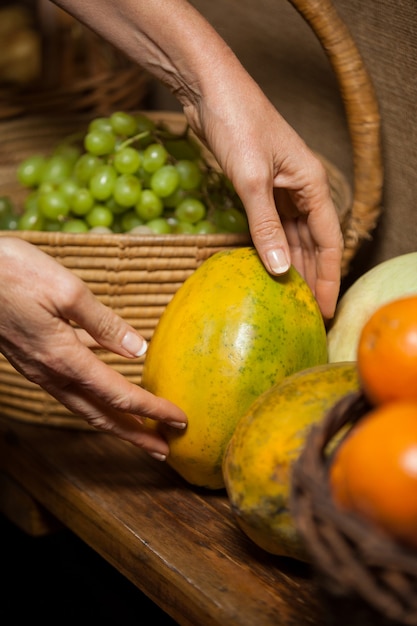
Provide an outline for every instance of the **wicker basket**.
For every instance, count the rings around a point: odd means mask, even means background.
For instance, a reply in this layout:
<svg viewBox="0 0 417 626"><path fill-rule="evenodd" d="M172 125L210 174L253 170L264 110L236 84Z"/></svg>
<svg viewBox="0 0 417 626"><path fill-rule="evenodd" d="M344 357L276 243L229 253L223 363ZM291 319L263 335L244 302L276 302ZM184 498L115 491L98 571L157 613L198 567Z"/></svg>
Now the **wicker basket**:
<svg viewBox="0 0 417 626"><path fill-rule="evenodd" d="M250 239L243 235L182 236L178 235L148 236L48 233L14 232L19 236L37 245L80 276L103 303L110 306L149 339L163 310L180 285L204 260L220 249L250 244ZM372 86L354 42L329 1L311 2L303 0L292 0L293 4L310 24L322 43L337 74L352 136L355 178L353 192L340 171L323 158L331 184L333 198L339 213L345 244L342 272L346 275L351 261L364 238L369 237L379 215L382 179L379 139L379 114ZM24 192L14 183L16 167L25 155L49 150L59 139L79 129L85 118L67 116L62 119L47 115L42 117L21 117L2 124L0 150L0 195L10 195L15 202L21 201ZM19 375L5 359L0 358L0 411L8 417L33 423L76 428L89 428L84 420L68 411L45 392ZM133 382L140 383L143 360L126 361L113 354L101 351L98 356ZM174 130L185 121L179 113L147 113L156 119L165 120ZM11 234L3 231L0 236Z"/></svg>
<svg viewBox="0 0 417 626"><path fill-rule="evenodd" d="M303 451L293 468L292 483L291 509L298 529L311 556L321 584L332 596L347 600L344 606L346 623L358 623L354 618L362 605L369 608L367 625L371 623L371 614L380 625L382 618L397 624L417 625L417 551L403 547L392 539L352 514L341 512L333 503L328 482L328 469L331 457L328 453L329 445L347 434L350 428L362 418L371 408L361 392L346 395L329 411L321 423L312 428Z"/></svg>
<svg viewBox="0 0 417 626"><path fill-rule="evenodd" d="M95 115L105 115L116 110L130 110L142 108L145 104L151 82L149 74L102 38L57 7L49 0L34 0L30 5L33 15L33 26L40 37L41 47L40 71L38 77L29 84L0 84L0 120L6 120L25 115L34 115L61 116L66 114L89 113ZM28 3L23 0L19 3L26 7Z"/></svg>

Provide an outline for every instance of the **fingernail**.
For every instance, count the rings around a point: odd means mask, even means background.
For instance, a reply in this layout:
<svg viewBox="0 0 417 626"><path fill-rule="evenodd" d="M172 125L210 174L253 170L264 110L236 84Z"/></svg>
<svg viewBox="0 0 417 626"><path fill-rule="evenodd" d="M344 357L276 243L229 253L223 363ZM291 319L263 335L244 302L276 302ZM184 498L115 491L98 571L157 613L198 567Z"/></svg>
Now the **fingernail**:
<svg viewBox="0 0 417 626"><path fill-rule="evenodd" d="M281 274L287 272L290 266L290 263L285 252L282 248L274 250L269 250L266 255L271 271L275 274Z"/></svg>
<svg viewBox="0 0 417 626"><path fill-rule="evenodd" d="M163 454L156 452L149 452L149 455L153 458L161 462L166 461L167 456Z"/></svg>
<svg viewBox="0 0 417 626"><path fill-rule="evenodd" d="M132 356L139 357L145 354L147 350L147 344L146 340L140 337L134 333L129 331L125 335L122 341L122 347L128 351Z"/></svg>
<svg viewBox="0 0 417 626"><path fill-rule="evenodd" d="M174 421L170 422L167 422L168 425L175 428L180 429L185 429L186 427L186 423L182 422L179 422Z"/></svg>

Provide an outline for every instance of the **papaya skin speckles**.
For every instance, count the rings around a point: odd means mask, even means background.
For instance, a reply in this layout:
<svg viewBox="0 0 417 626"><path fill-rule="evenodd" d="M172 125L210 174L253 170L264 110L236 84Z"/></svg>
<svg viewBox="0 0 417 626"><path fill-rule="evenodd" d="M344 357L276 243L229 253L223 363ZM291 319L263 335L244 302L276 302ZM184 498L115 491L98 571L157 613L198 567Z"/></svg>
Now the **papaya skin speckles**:
<svg viewBox="0 0 417 626"><path fill-rule="evenodd" d="M253 247L218 252L204 262L182 285L166 308L155 330L146 354L142 378L143 386L156 395L167 398L182 408L189 418L186 431L174 434L172 429L159 425L170 445L170 454L167 461L183 478L192 484L213 489L223 489L222 461L225 449L239 419L258 396L287 375L313 365L327 362L327 338L323 320L312 292L293 267L283 277L272 277L265 269Z"/></svg>
<svg viewBox="0 0 417 626"><path fill-rule="evenodd" d="M262 394L252 405L238 423L226 449L223 464L224 479L232 510L239 526L257 545L269 552L306 561L306 555L289 511L290 481L292 464L297 460L312 425L322 419L327 411L343 396L359 388L357 368L354 362L340 362L315 366L292 374Z"/></svg>

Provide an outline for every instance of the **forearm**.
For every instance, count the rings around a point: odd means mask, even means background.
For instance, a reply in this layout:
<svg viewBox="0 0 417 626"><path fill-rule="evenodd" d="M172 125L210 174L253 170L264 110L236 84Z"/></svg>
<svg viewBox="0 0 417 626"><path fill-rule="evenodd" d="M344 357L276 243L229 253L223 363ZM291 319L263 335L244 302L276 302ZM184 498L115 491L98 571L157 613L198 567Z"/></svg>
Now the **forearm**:
<svg viewBox="0 0 417 626"><path fill-rule="evenodd" d="M219 89L223 80L236 81L236 72L245 74L234 54L222 39L200 13L184 0L125 0L117 2L113 0L56 0L55 3L94 30L124 52L165 84L177 97L184 107L191 105L197 106L200 99L210 94L206 93L217 83Z"/></svg>

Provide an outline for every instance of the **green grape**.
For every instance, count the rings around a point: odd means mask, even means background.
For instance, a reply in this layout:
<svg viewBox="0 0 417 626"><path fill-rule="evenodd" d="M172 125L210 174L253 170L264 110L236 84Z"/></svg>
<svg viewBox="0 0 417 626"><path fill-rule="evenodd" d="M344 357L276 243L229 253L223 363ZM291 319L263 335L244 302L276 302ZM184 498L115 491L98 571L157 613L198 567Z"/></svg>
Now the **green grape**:
<svg viewBox="0 0 417 626"><path fill-rule="evenodd" d="M233 233L247 233L249 229L247 218L245 214L234 207L231 207L225 210L220 210L216 216L216 223L220 229L226 232Z"/></svg>
<svg viewBox="0 0 417 626"><path fill-rule="evenodd" d="M70 177L72 172L73 166L72 162L68 159L60 154L56 154L46 159L42 172L40 183L49 182L58 185Z"/></svg>
<svg viewBox="0 0 417 626"><path fill-rule="evenodd" d="M89 189L84 187L79 187L81 188L76 189L74 193L70 199L70 211L77 216L84 216L93 208L95 201L93 196Z"/></svg>
<svg viewBox="0 0 417 626"><path fill-rule="evenodd" d="M74 166L78 159L81 155L81 149L77 146L72 143L66 142L58 145L54 150L53 155L58 155L62 156L67 160L68 160L72 167Z"/></svg>
<svg viewBox="0 0 417 626"><path fill-rule="evenodd" d="M112 195L117 178L117 174L113 166L109 165L102 165L94 173L89 182L89 188L91 193L96 200L103 201L108 199Z"/></svg>
<svg viewBox="0 0 417 626"><path fill-rule="evenodd" d="M156 195L153 191L148 189L144 189L138 202L134 207L136 212L139 217L145 221L151 220L161 216L164 210L164 206L162 201L160 197Z"/></svg>
<svg viewBox="0 0 417 626"><path fill-rule="evenodd" d="M111 228L106 226L102 226L98 225L99 226L92 227L89 231L90 233L107 234L112 234L113 232Z"/></svg>
<svg viewBox="0 0 417 626"><path fill-rule="evenodd" d="M174 232L179 233L248 232L248 225L244 209L230 181L220 172L208 167L202 156L201 147L196 140L185 132L173 133L162 123L153 121L143 113L133 114L122 111L117 111L108 117L97 117L90 122L83 138L74 135L56 146L49 157L34 155L22 161L17 170L18 182L33 191L27 195L23 205L26 216L20 221L32 228L36 227L35 212L43 218L43 230L62 230L68 232L102 231L123 232L141 231L162 234ZM18 217L2 212L0 199L0 229L4 224L12 229L18 227ZM206 199L212 213L207 217Z"/></svg>
<svg viewBox="0 0 417 626"><path fill-rule="evenodd" d="M103 116L101 117L97 117L90 121L87 131L88 132L99 130L112 133L113 129L110 118Z"/></svg>
<svg viewBox="0 0 417 626"><path fill-rule="evenodd" d="M117 111L110 116L110 120L113 131L116 135L120 135L130 137L136 134L138 127L137 122L134 116L125 112Z"/></svg>
<svg viewBox="0 0 417 626"><path fill-rule="evenodd" d="M74 175L76 179L80 185L84 185L88 184L92 176L99 167L103 165L103 162L101 158L97 156L88 153L84 153L77 161L74 167Z"/></svg>
<svg viewBox="0 0 417 626"><path fill-rule="evenodd" d="M140 235L150 235L154 234L154 230L153 232L148 226L144 225L138 225L129 230L129 234Z"/></svg>
<svg viewBox="0 0 417 626"><path fill-rule="evenodd" d="M86 222L91 228L99 226L103 226L109 228L111 227L114 220L114 216L110 209L109 209L103 205L96 204L91 210L85 217Z"/></svg>
<svg viewBox="0 0 417 626"><path fill-rule="evenodd" d="M18 218L17 229L21 230L40 231L44 229L44 225L45 221L44 216L36 209L28 209Z"/></svg>
<svg viewBox="0 0 417 626"><path fill-rule="evenodd" d="M175 232L175 228L179 221L175 216L170 213L166 213L166 211L163 216L166 220L169 225L170 225L171 231L171 232Z"/></svg>
<svg viewBox="0 0 417 626"><path fill-rule="evenodd" d="M180 174L174 165L166 164L153 173L150 182L150 186L156 195L162 198L168 197L173 194L179 185L180 179Z"/></svg>
<svg viewBox="0 0 417 626"><path fill-rule="evenodd" d="M68 178L64 180L63 180L58 187L58 191L62 192L69 201L71 201L71 199L79 188L79 186L76 180L72 178Z"/></svg>
<svg viewBox="0 0 417 626"><path fill-rule="evenodd" d="M188 160L183 159L177 162L175 166L179 174L179 184L182 189L187 190L194 190L199 189L202 182L202 173L199 166L196 161Z"/></svg>
<svg viewBox="0 0 417 626"><path fill-rule="evenodd" d="M182 190L179 186L173 193L168 196L163 198L163 204L166 209L173 209L183 200L187 197L190 197L190 194L183 189Z"/></svg>
<svg viewBox="0 0 417 626"><path fill-rule="evenodd" d="M48 192L40 193L38 201L39 213L45 218L53 220L61 220L68 215L70 208L69 203L65 195L58 191L50 191Z"/></svg>
<svg viewBox="0 0 417 626"><path fill-rule="evenodd" d="M121 206L132 207L139 201L142 191L141 183L137 177L132 174L121 174L116 180L113 191L114 200Z"/></svg>
<svg viewBox="0 0 417 626"><path fill-rule="evenodd" d="M103 156L111 154L114 150L116 145L116 138L113 133L105 130L97 129L88 132L84 139L84 147L87 152L96 156Z"/></svg>
<svg viewBox="0 0 417 626"><path fill-rule="evenodd" d="M135 117L137 125L136 145L141 148L145 148L154 141L153 136L156 129L156 123L148 117L142 114L136 114Z"/></svg>
<svg viewBox="0 0 417 626"><path fill-rule="evenodd" d="M155 130L156 126L155 122L145 115L140 113L135 115L135 119L137 127L137 133L152 132Z"/></svg>
<svg viewBox="0 0 417 626"><path fill-rule="evenodd" d="M56 220L45 220L44 225L42 230L44 230L48 232L60 232L63 224L62 221Z"/></svg>
<svg viewBox="0 0 417 626"><path fill-rule="evenodd" d="M87 224L84 220L73 218L75 219L70 219L64 222L61 229L62 232L77 233L88 232L89 228Z"/></svg>
<svg viewBox="0 0 417 626"><path fill-rule="evenodd" d="M27 210L33 207L33 208L37 208L38 206L39 191L38 190L34 190L25 197L23 204L23 210Z"/></svg>
<svg viewBox="0 0 417 626"><path fill-rule="evenodd" d="M175 210L175 215L179 221L187 221L194 224L204 219L206 215L206 207L201 201L196 198L188 197L178 204Z"/></svg>
<svg viewBox="0 0 417 626"><path fill-rule="evenodd" d="M176 234L195 234L195 225L189 222L182 221L178 221L174 227L173 226L172 232Z"/></svg>
<svg viewBox="0 0 417 626"><path fill-rule="evenodd" d="M142 166L145 171L149 173L153 173L160 169L166 162L168 157L168 153L162 144L157 143L153 143L147 146L143 152Z"/></svg>
<svg viewBox="0 0 417 626"><path fill-rule="evenodd" d="M14 208L10 198L6 197L0 197L0 230L15 230L9 225L15 221L17 227L17 217L15 214Z"/></svg>
<svg viewBox="0 0 417 626"><path fill-rule="evenodd" d="M105 201L105 206L110 209L115 216L119 215L125 212L129 209L129 207L123 206L117 203L114 197L112 196Z"/></svg>
<svg viewBox="0 0 417 626"><path fill-rule="evenodd" d="M3 216L10 215L13 211L13 207L12 202L9 197L5 196L1 196L3 197L0 197L0 220Z"/></svg>
<svg viewBox="0 0 417 626"><path fill-rule="evenodd" d="M137 214L135 210L129 210L121 216L120 221L121 228L122 232L128 232L137 226L141 226L144 222Z"/></svg>
<svg viewBox="0 0 417 626"><path fill-rule="evenodd" d="M115 215L111 229L113 233L122 233L123 231L121 223L121 220L119 215Z"/></svg>
<svg viewBox="0 0 417 626"><path fill-rule="evenodd" d="M169 234L172 232L169 224L164 218L160 217L149 221L145 224L153 233L158 234Z"/></svg>
<svg viewBox="0 0 417 626"><path fill-rule="evenodd" d="M181 138L177 139L170 139L166 140L164 144L167 150L176 160L180 160L184 159L189 160L194 160L199 159L201 155L201 151L197 143L189 138L188 139Z"/></svg>
<svg viewBox="0 0 417 626"><path fill-rule="evenodd" d="M16 213L12 213L9 215L5 215L1 218L0 219L0 230L9 230L13 231L18 229L18 223L19 217Z"/></svg>
<svg viewBox="0 0 417 626"><path fill-rule="evenodd" d="M121 174L133 174L137 172L141 164L141 153L131 146L127 146L116 151L113 161L113 164L117 172Z"/></svg>
<svg viewBox="0 0 417 626"><path fill-rule="evenodd" d="M48 193L57 190L57 185L54 183L49 181L45 181L40 184L37 189L38 194Z"/></svg>
<svg viewBox="0 0 417 626"><path fill-rule="evenodd" d="M217 229L216 225L211 221L206 219L207 220L202 220L196 223L194 227L195 229L195 234L213 234L218 232Z"/></svg>
<svg viewBox="0 0 417 626"><path fill-rule="evenodd" d="M17 170L17 179L20 184L25 187L37 187L41 182L46 160L45 156L38 155L34 155L27 158L20 163Z"/></svg>
<svg viewBox="0 0 417 626"><path fill-rule="evenodd" d="M147 172L142 168L144 167L140 167L136 174L135 174L141 182L143 188L150 188L150 182L152 175L151 173Z"/></svg>

